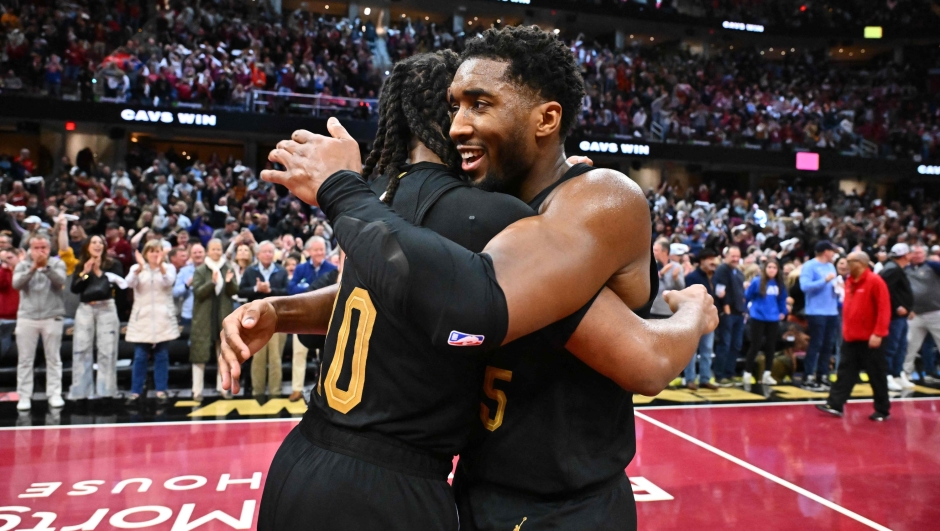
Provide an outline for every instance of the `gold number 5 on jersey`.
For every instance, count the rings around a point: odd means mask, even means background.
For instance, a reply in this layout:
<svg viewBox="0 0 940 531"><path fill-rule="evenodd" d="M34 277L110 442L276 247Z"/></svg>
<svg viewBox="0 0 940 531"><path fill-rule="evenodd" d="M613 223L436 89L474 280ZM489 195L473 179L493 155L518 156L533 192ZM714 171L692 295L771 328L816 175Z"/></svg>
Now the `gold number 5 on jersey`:
<svg viewBox="0 0 940 531"><path fill-rule="evenodd" d="M326 395L329 406L345 415L360 403L364 386L366 365L368 356L369 343L377 313L375 308L367 291L357 287L352 292L346 302L342 324L337 336L336 349L325 381ZM353 309L359 312L358 324L355 333L353 353L351 363L351 376L346 391L336 386L344 365L346 349L348 343Z"/></svg>
<svg viewBox="0 0 940 531"><path fill-rule="evenodd" d="M494 388L494 380L502 380L506 382L510 382L512 378L512 372L508 370L487 366L485 375L484 386L484 393L491 399L497 401L497 409L493 418L490 418L490 409L485 403L481 403L480 415L484 425L489 431L494 431L502 424L507 400L505 393L502 390Z"/></svg>

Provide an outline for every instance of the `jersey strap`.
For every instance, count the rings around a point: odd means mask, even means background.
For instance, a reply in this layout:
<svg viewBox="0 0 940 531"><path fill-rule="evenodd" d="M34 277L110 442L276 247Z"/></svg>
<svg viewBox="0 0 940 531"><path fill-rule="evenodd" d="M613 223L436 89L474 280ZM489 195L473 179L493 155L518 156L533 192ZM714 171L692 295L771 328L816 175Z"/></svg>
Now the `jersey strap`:
<svg viewBox="0 0 940 531"><path fill-rule="evenodd" d="M529 202L529 206L538 211L540 207L545 200L558 186L571 179L589 172L595 169L594 167L583 163L579 163L572 166L563 176L540 192Z"/></svg>

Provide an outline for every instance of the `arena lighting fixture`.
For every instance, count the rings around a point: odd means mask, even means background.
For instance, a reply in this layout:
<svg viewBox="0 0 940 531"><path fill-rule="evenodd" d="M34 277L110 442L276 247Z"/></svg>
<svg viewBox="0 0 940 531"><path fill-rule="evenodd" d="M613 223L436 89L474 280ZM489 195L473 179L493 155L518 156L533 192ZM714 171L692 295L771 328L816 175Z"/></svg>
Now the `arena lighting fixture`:
<svg viewBox="0 0 940 531"><path fill-rule="evenodd" d="M68 131L74 131L76 128L76 123L72 121L67 121L65 124L65 130Z"/></svg>
<svg viewBox="0 0 940 531"><path fill-rule="evenodd" d="M468 25L472 25L473 23L473 21L468 21Z"/></svg>
<svg viewBox="0 0 940 531"><path fill-rule="evenodd" d="M781 55L784 56L786 55L786 51L781 51Z"/></svg>
<svg viewBox="0 0 940 531"><path fill-rule="evenodd" d="M879 26L865 26L863 36L867 39L881 39L883 36L883 28Z"/></svg>
<svg viewBox="0 0 940 531"><path fill-rule="evenodd" d="M728 48L731 50L735 49L734 48L734 46L732 45Z"/></svg>
<svg viewBox="0 0 940 531"><path fill-rule="evenodd" d="M474 21L478 21L478 17L474 17Z"/></svg>
<svg viewBox="0 0 940 531"><path fill-rule="evenodd" d="M560 29L557 29L557 28L553 30L554 34L556 34L556 35L560 33Z"/></svg>
<svg viewBox="0 0 940 531"><path fill-rule="evenodd" d="M634 35L632 34L628 37L632 39L634 38Z"/></svg>
<svg viewBox="0 0 940 531"><path fill-rule="evenodd" d="M796 152L796 169L806 171L818 171L820 163L819 154L811 152Z"/></svg>
<svg viewBox="0 0 940 531"><path fill-rule="evenodd" d="M795 52L795 48L791 48L790 52Z"/></svg>
<svg viewBox="0 0 940 531"><path fill-rule="evenodd" d="M839 50L839 53L843 53L843 49L841 47Z"/></svg>
<svg viewBox="0 0 940 531"><path fill-rule="evenodd" d="M654 41L655 39L655 38L651 36L650 39L650 41Z"/></svg>
<svg viewBox="0 0 940 531"><path fill-rule="evenodd" d="M404 13L402 13L401 16L401 18L406 18L406 14Z"/></svg>
<svg viewBox="0 0 940 531"><path fill-rule="evenodd" d="M363 25L361 28L361 31L364 32L366 31L366 26Z"/></svg>
<svg viewBox="0 0 940 531"><path fill-rule="evenodd" d="M366 7L365 9L364 7L364 15L369 16L371 13L371 9L370 7Z"/></svg>
<svg viewBox="0 0 940 531"><path fill-rule="evenodd" d="M327 10L329 9L329 5L325 5L325 9Z"/></svg>
<svg viewBox="0 0 940 531"><path fill-rule="evenodd" d="M772 48L771 46L769 49L770 52L773 52L774 50L773 46Z"/></svg>
<svg viewBox="0 0 940 531"><path fill-rule="evenodd" d="M496 21L497 23L501 23L501 19L497 19Z"/></svg>
<svg viewBox="0 0 940 531"><path fill-rule="evenodd" d="M429 20L429 16L425 16L425 20L427 21Z"/></svg>

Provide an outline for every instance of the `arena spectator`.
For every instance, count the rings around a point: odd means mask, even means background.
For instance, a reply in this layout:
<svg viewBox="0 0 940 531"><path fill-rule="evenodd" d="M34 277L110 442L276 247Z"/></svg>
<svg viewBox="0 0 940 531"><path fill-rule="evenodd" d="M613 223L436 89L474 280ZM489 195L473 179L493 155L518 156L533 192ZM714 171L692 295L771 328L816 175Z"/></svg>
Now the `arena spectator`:
<svg viewBox="0 0 940 531"><path fill-rule="evenodd" d="M659 290L651 308L651 316L655 318L667 318L672 315L669 305L664 302L663 291L680 290L685 289L685 276L679 263L671 259L672 256L680 257L686 255L688 251L688 246L681 244L670 244L667 239L658 239L653 246L653 254L656 261L659 277Z"/></svg>
<svg viewBox="0 0 940 531"><path fill-rule="evenodd" d="M217 357L222 320L233 311L233 296L238 292L238 285L235 281L235 272L224 256L220 240L213 239L207 243L205 262L200 266L196 267L192 283L193 298L192 329L200 332L190 335L190 361L192 365L192 386L193 400L202 401L203 394L206 364L212 359ZM223 398L231 398L231 392L221 389L221 379L217 372L216 388Z"/></svg>
<svg viewBox="0 0 940 531"><path fill-rule="evenodd" d="M117 393L117 369L116 365L120 332L120 324L113 296L112 283L123 282L123 269L121 264L107 255L105 237L93 234L84 244L71 283L71 291L80 295L80 303L76 312L73 336L72 383L69 394L71 400L87 399L94 395L100 398L114 398ZM97 376L93 382L92 369L96 362L98 367ZM97 350L97 359L93 356Z"/></svg>
<svg viewBox="0 0 940 531"><path fill-rule="evenodd" d="M232 240L238 236L239 232L239 224L236 218L229 216L225 219L225 226L214 231L211 238L218 239L222 242L223 248L228 248Z"/></svg>
<svg viewBox="0 0 940 531"><path fill-rule="evenodd" d="M888 336L892 311L890 295L884 281L870 270L870 259L866 253L857 250L849 255L848 260L851 273L846 287L845 320L842 333L845 339L844 354L838 368L838 376L825 404L816 405L818 409L838 417L843 416L843 408L859 378L859 372L862 368L867 372L874 395L875 412L868 418L874 421L883 421L889 418L890 405L886 375L886 360L882 346L883 339Z"/></svg>
<svg viewBox="0 0 940 531"><path fill-rule="evenodd" d="M837 249L829 240L822 240L815 244L815 258L808 261L803 265L800 277L800 287L805 297L805 314L809 329L810 341L804 361L804 373L803 386L812 390L818 390L829 387L828 377L830 370L830 359L838 333L839 311L838 307L839 301L835 290L837 273L832 261Z"/></svg>
<svg viewBox="0 0 940 531"><path fill-rule="evenodd" d="M723 263L716 269L713 279L716 302L719 308L720 324L716 332L717 342L715 364L715 375L719 386L731 386L736 372L736 362L742 351L744 332L744 315L747 310L744 285L744 276L739 269L741 253L738 247L731 246L725 249Z"/></svg>
<svg viewBox="0 0 940 531"><path fill-rule="evenodd" d="M18 311L16 315L16 338L18 354L17 379L18 411L31 410L31 400L34 388L33 384L36 350L41 336L45 357L46 396L50 408L60 408L64 406L62 395L62 366L60 351L63 329L63 318L65 311L63 293L67 278L65 263L56 257L50 257L51 246L48 236L41 234L31 238L28 254L14 266L13 286L20 294ZM4 268L9 265L4 259Z"/></svg>
<svg viewBox="0 0 940 531"><path fill-rule="evenodd" d="M749 329L751 342L746 359L746 366L742 381L746 390L750 390L752 376L757 374L756 358L759 352L763 351L765 359L763 375L758 383L765 385L777 385L771 374L778 339L780 322L784 320L788 312L786 305L787 295L782 272L776 259L766 259L762 265L759 277L752 280L746 291L746 299L749 305Z"/></svg>
<svg viewBox="0 0 940 531"><path fill-rule="evenodd" d="M325 239L320 236L313 236L307 241L306 252L309 260L297 266L297 268L290 282L288 293L292 295L302 293L309 291L312 284L322 276L336 270L336 266L326 261L327 253L327 244Z"/></svg>
<svg viewBox="0 0 940 531"><path fill-rule="evenodd" d="M274 262L274 244L269 241L264 241L258 246L257 263L248 267L243 274L239 287L239 296L249 302L260 299L287 294L287 272L280 266ZM275 333L267 344L252 357L251 376L253 397L259 398L266 394L272 397L281 397L282 371L282 355L286 338L285 334Z"/></svg>
<svg viewBox="0 0 940 531"><path fill-rule="evenodd" d="M193 287L195 271L203 264L206 256L206 249L200 244L196 243L190 249L190 262L181 267L177 275L173 290L173 296L178 302L179 308L180 324L184 325L191 325L193 316L194 298Z"/></svg>
<svg viewBox="0 0 940 531"><path fill-rule="evenodd" d="M684 371L684 379L689 389L698 390L699 386L714 390L718 389L711 372L712 358L714 351L715 331L706 334L700 339L696 354ZM698 254L698 267L684 278L686 287L696 284L704 285L709 295L715 296L713 279L718 263L718 256L712 249L704 248Z"/></svg>
<svg viewBox="0 0 940 531"><path fill-rule="evenodd" d="M11 320L15 320L17 316L20 298L20 295L13 282L14 272L21 259L21 250L2 250L0 253L0 319ZM5 351L9 338L4 338L2 350Z"/></svg>
<svg viewBox="0 0 940 531"><path fill-rule="evenodd" d="M930 348L923 344L928 333L932 336L935 344L940 345L940 285L940 263L927 260L927 249L924 245L916 244L911 249L911 262L905 271L910 283L913 295L912 317L909 322L908 345L902 372L899 378L900 385L904 388L913 388L913 374L915 370L915 361L922 345L926 354ZM935 359L929 354L922 357L925 373L936 378Z"/></svg>
<svg viewBox="0 0 940 531"><path fill-rule="evenodd" d="M181 336L171 292L177 275L175 268L164 261L165 254L160 241L151 240L144 247L143 252L135 254L136 261L126 279L127 287L134 290L134 304L124 340L135 344L131 392L127 399L128 405L133 405L141 397L146 379L148 366L148 357L152 352L154 363L154 381L158 405L167 403L169 359L168 342Z"/></svg>
<svg viewBox="0 0 940 531"><path fill-rule="evenodd" d="M893 245L887 259L879 274L885 282L890 296L892 312L888 335L885 339L884 349L887 360L887 386L890 391L902 391L899 381L901 372L903 368L903 361L907 352L908 320L913 303L913 295L910 282L906 275L904 270L910 263L910 248L905 242Z"/></svg>

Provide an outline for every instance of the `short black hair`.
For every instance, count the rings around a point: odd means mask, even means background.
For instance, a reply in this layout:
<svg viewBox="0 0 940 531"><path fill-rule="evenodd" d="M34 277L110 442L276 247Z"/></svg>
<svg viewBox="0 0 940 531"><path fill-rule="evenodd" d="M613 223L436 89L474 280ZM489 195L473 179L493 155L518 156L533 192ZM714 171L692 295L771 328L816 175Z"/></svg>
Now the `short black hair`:
<svg viewBox="0 0 940 531"><path fill-rule="evenodd" d="M583 79L577 61L567 46L553 33L544 31L536 25L526 26L509 26L498 29L492 28L485 31L479 36L468 40L460 59L483 58L508 62L506 73L508 80L518 85L532 89L538 96L546 101L557 101L562 108L560 135L564 139L575 125L585 92Z"/></svg>
<svg viewBox="0 0 940 531"><path fill-rule="evenodd" d="M698 261L705 259L714 258L718 256L718 253L714 249L708 248L704 248L700 250L696 257Z"/></svg>

